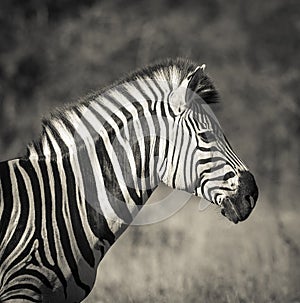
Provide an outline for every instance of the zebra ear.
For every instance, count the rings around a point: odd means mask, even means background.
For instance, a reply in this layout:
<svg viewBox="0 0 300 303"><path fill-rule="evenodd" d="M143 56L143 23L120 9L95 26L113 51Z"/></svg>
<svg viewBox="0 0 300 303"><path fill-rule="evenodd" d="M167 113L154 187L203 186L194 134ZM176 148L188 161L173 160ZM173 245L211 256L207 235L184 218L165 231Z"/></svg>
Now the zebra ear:
<svg viewBox="0 0 300 303"><path fill-rule="evenodd" d="M193 98L197 92L199 88L200 83L204 76L204 70L206 66L204 64L200 67L199 65L192 74L188 76L189 83L188 81L188 83L185 98L186 104L189 108L189 106L192 102Z"/></svg>
<svg viewBox="0 0 300 303"><path fill-rule="evenodd" d="M201 67L199 66L189 75L185 78L179 87L173 91L170 99L170 103L172 107L175 114L180 114L187 108L191 107L195 104L196 94L201 97L203 97L199 95L199 89L201 89L201 82L205 77L204 72L205 66L204 63ZM199 102L199 97L198 100Z"/></svg>
<svg viewBox="0 0 300 303"><path fill-rule="evenodd" d="M186 106L190 108L195 106L199 106L199 100L201 104L204 102L207 104L211 104L219 102L219 95L213 83L209 77L204 73L205 65L203 64L202 66L197 68L187 79L188 82L185 96L185 100Z"/></svg>

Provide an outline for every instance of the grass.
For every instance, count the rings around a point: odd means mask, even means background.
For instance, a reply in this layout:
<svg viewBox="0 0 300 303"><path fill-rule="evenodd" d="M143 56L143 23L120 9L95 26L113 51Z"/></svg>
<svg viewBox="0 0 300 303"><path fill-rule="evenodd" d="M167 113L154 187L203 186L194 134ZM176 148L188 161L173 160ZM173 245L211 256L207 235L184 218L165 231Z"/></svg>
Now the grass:
<svg viewBox="0 0 300 303"><path fill-rule="evenodd" d="M292 286L293 278L290 274L291 265L290 248L282 238L278 230L278 224L274 210L261 200L249 220L235 226L220 215L218 209L213 206L202 212L198 211L196 198L187 204L183 209L169 219L153 225L138 227L130 227L111 249L99 266L97 281L91 295L83 302L87 303L98 302L207 302L233 303L238 302L289 302L296 297L296 293Z"/></svg>

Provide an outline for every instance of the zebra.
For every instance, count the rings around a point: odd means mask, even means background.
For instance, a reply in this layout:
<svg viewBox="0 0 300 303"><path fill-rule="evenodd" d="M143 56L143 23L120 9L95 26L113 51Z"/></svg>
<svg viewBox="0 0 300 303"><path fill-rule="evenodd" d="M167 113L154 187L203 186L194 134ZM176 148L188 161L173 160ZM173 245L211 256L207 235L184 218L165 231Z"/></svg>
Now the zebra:
<svg viewBox="0 0 300 303"><path fill-rule="evenodd" d="M254 178L247 167L234 152L209 106L219 100L219 95L212 81L205 72L205 65L200 66L187 59L178 58L165 60L135 71L107 88L89 95L77 103L55 111L49 118L43 119L40 137L27 146L23 156L0 163L0 302L80 302L89 294L94 284L98 265L107 251L124 231L160 183L204 198L220 207L222 214L234 223L245 220L254 208L258 197L258 189Z"/></svg>

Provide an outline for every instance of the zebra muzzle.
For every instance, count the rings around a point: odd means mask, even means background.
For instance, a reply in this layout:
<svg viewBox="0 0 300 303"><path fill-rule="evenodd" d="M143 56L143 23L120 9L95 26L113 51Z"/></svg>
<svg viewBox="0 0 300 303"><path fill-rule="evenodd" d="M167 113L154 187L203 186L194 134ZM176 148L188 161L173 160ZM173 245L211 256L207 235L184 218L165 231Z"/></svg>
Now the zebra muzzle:
<svg viewBox="0 0 300 303"><path fill-rule="evenodd" d="M235 223L238 223L239 221L243 221L248 218L250 214L255 207L258 196L258 189L254 178L252 174L248 171L244 171L240 173L239 183L239 187L236 194L230 197L225 198L221 205L222 207L221 213L230 220Z"/></svg>
<svg viewBox="0 0 300 303"><path fill-rule="evenodd" d="M229 219L231 221L236 224L240 221L242 221L242 219L238 211L235 207L233 203L231 202L229 198L225 198L221 206L222 207L221 211L222 215Z"/></svg>

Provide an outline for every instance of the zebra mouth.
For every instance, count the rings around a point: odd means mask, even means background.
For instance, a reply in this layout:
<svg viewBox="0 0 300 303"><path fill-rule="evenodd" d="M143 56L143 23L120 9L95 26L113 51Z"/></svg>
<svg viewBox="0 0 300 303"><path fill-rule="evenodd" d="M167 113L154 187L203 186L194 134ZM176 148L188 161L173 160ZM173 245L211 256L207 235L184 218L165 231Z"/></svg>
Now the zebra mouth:
<svg viewBox="0 0 300 303"><path fill-rule="evenodd" d="M225 198L222 203L221 205L222 209L221 210L221 214L227 218L231 221L236 224L240 221L242 221L242 219L238 211L234 205L230 200L229 198Z"/></svg>

